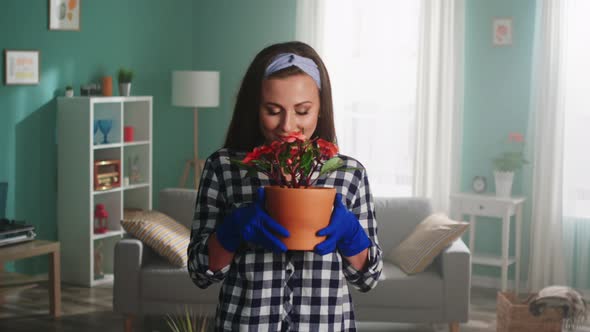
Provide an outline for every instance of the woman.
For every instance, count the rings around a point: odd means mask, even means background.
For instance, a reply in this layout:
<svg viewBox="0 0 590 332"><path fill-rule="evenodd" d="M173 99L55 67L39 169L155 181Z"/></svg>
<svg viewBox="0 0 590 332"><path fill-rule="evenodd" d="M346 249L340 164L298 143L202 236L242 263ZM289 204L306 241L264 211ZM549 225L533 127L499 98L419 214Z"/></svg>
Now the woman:
<svg viewBox="0 0 590 332"><path fill-rule="evenodd" d="M373 200L365 170L361 164L352 158L340 155L347 167L356 167L355 171L337 171L318 180L317 186L336 187L337 193L329 226L319 231L317 235L327 236L325 241L317 245L314 251L287 251L284 245L273 233L288 236L288 231L274 221L264 210L264 186L270 184L269 178L261 174L254 178L242 177L237 166L230 164L230 159L240 159L255 147L293 132L303 133L307 138L319 137L332 142L336 141L334 126L330 81L322 60L310 46L297 42L271 45L260 52L249 67L241 85L224 147L213 154L207 159L201 180L190 244L188 250L190 276L199 288L205 288L216 282L223 282L217 309L216 326L219 331L347 331L356 329L352 302L347 283L362 291L368 291L376 286L382 269L382 252L378 244Z"/></svg>

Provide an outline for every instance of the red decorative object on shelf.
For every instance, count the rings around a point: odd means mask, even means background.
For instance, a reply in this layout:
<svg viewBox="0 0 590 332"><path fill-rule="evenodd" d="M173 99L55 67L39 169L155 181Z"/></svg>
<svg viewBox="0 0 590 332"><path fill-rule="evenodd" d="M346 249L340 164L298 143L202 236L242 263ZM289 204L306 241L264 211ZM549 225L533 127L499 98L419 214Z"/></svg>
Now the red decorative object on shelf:
<svg viewBox="0 0 590 332"><path fill-rule="evenodd" d="M108 213L105 208L104 204L97 204L95 208L95 212L94 214L95 218L94 233L97 234L102 234L107 233L108 229L107 225Z"/></svg>
<svg viewBox="0 0 590 332"><path fill-rule="evenodd" d="M125 126L124 129L124 141L126 142L130 142L134 141L134 127L130 126Z"/></svg>

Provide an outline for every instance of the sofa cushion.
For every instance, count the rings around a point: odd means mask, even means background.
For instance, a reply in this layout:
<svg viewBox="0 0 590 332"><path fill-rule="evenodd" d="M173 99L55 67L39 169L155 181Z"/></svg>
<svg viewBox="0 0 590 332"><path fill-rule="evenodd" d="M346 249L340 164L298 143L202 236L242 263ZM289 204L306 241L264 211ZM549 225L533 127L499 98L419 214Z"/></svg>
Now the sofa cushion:
<svg viewBox="0 0 590 332"><path fill-rule="evenodd" d="M384 262L381 278L375 289L365 293L354 290L352 293L354 306L373 307L396 307L409 309L412 308L433 308L440 307L443 303L443 280L436 265L432 265L422 273L414 275L408 275L402 271L396 266L388 262Z"/></svg>
<svg viewBox="0 0 590 332"><path fill-rule="evenodd" d="M431 215L417 225L413 232L386 256L386 259L399 267L408 274L414 274L424 271L440 253L446 247L462 235L469 225L467 222L460 222L449 219L446 215L439 213Z"/></svg>
<svg viewBox="0 0 590 332"><path fill-rule="evenodd" d="M193 221L195 210L197 194L197 191L193 189L173 188L167 188L169 189L164 189L160 192L158 210L172 218L190 229Z"/></svg>
<svg viewBox="0 0 590 332"><path fill-rule="evenodd" d="M135 237L143 242L161 256L166 258L174 265L180 267L187 267L187 249L190 239L190 230L166 215L157 211L149 211L127 212L126 210L124 218L121 222L124 229Z"/></svg>
<svg viewBox="0 0 590 332"><path fill-rule="evenodd" d="M149 300L169 301L172 299L178 303L218 304L219 288L221 283L212 285L206 289L200 289L192 281L186 268L175 267L165 260L161 258L156 258L146 263L141 270L141 290L142 298Z"/></svg>
<svg viewBox="0 0 590 332"><path fill-rule="evenodd" d="M412 197L406 198L393 198L375 197L375 215L378 225L378 238L382 249L384 253L388 253L410 234L419 223L432 213L429 200L425 198Z"/></svg>

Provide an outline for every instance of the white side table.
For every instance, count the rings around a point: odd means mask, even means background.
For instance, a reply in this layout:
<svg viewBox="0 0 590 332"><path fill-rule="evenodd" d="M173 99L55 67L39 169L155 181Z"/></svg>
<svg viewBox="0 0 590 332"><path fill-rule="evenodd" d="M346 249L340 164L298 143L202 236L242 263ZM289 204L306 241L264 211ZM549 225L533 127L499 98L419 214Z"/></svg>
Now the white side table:
<svg viewBox="0 0 590 332"><path fill-rule="evenodd" d="M472 263L482 265L501 267L501 290L506 292L507 286L508 266L515 263L515 291L518 295L520 272L521 234L522 220L522 206L526 199L525 197L497 197L492 194L482 194L458 193L456 194L451 194L451 212L456 220L461 220L465 214L470 216L470 232L469 247L472 254ZM502 225L502 239L501 244L502 252L501 256L488 255L475 253L475 244L476 216L493 217L501 219ZM516 224L515 231L515 257L509 257L510 222L513 215L516 216L515 220Z"/></svg>

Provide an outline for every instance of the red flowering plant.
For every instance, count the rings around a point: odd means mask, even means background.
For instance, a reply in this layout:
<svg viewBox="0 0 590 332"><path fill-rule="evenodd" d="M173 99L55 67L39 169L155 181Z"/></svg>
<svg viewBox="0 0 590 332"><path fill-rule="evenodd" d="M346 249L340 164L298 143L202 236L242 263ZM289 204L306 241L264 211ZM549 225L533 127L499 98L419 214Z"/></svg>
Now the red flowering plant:
<svg viewBox="0 0 590 332"><path fill-rule="evenodd" d="M291 188L306 188L311 186L317 181L319 177L344 167L344 161L336 156L338 148L335 144L319 138L308 139L301 133L294 132L269 144L256 147L240 161L232 161L249 170L247 175L252 176L259 172L267 175L275 185ZM316 179L311 178L318 172Z"/></svg>

